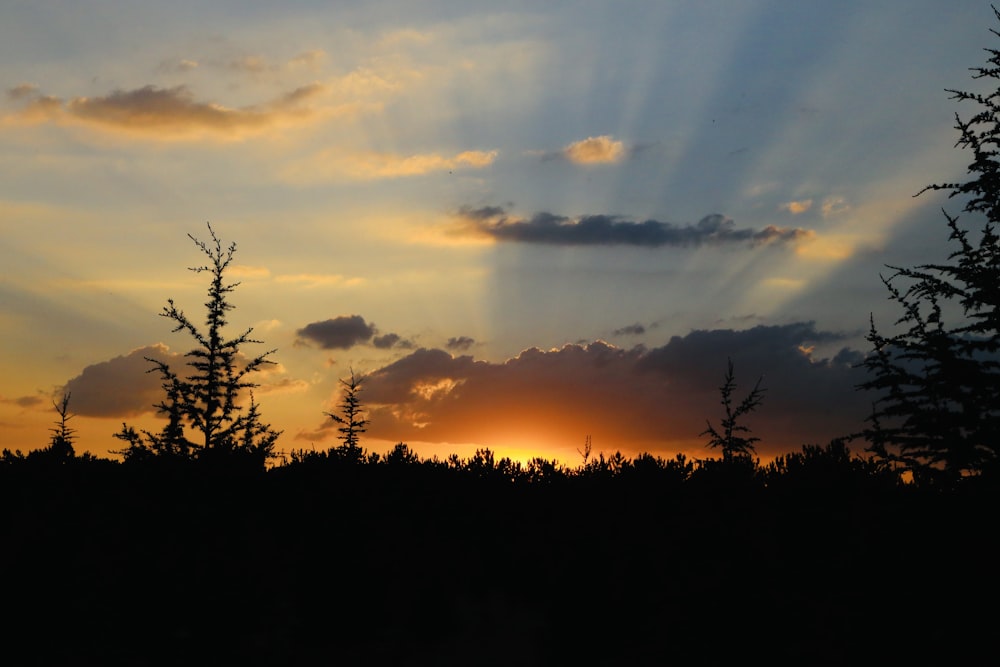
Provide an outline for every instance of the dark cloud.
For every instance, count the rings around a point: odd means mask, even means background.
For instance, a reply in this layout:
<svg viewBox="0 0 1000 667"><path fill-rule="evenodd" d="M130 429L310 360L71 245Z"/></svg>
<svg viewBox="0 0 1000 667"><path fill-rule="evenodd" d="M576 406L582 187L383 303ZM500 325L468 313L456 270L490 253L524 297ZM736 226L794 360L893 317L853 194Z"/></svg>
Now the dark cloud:
<svg viewBox="0 0 1000 667"><path fill-rule="evenodd" d="M136 349L124 355L84 367L81 373L67 382L58 393L71 392L71 412L82 416L127 418L157 411L154 405L163 400L162 378L151 359L166 363L174 371L184 376L190 360L185 354L172 352L165 344L160 343ZM256 393L261 394L302 391L309 386L306 382L286 377L280 364L268 364L254 374L254 381L259 383ZM250 360L242 353L237 353L234 362L243 368Z"/></svg>
<svg viewBox="0 0 1000 667"><path fill-rule="evenodd" d="M154 411L154 404L162 399L161 376L155 372L147 372L154 366L146 357L166 362L174 368L186 363L182 355L172 353L163 343L136 349L125 355L85 367L81 374L68 381L63 390L72 394L71 401L72 412L81 416L102 417L130 417Z"/></svg>
<svg viewBox="0 0 1000 667"><path fill-rule="evenodd" d="M399 347L412 349L413 345L410 341L404 340L399 334L389 333L381 336L375 336L372 340L372 345L381 350L387 350L395 347Z"/></svg>
<svg viewBox="0 0 1000 667"><path fill-rule="evenodd" d="M390 349L398 344L402 341L401 337L398 334L392 333L374 336L372 342L373 346L379 349Z"/></svg>
<svg viewBox="0 0 1000 667"><path fill-rule="evenodd" d="M489 206L480 208L461 208L458 215L465 224L466 231L491 237L499 241L557 245L629 245L649 247L675 247L742 243L753 246L765 244L794 242L812 237L813 231L800 228L783 228L770 225L761 230L737 228L732 220L718 214L707 215L694 225L681 225L653 220L637 222L610 215L589 215L574 219L546 212L537 213L530 219L511 218L501 207Z"/></svg>
<svg viewBox="0 0 1000 667"><path fill-rule="evenodd" d="M640 323L636 323L614 330L614 335L640 335L645 333L646 331L645 327Z"/></svg>
<svg viewBox="0 0 1000 667"><path fill-rule="evenodd" d="M0 397L0 404L14 405L26 409L32 409L42 407L49 407L51 404L51 399L40 395L31 395L12 398Z"/></svg>
<svg viewBox="0 0 1000 667"><path fill-rule="evenodd" d="M356 345L369 341L375 334L377 330L373 324L366 323L363 317L359 315L341 316L323 321L310 323L296 332L300 339L318 344L323 349L348 349Z"/></svg>
<svg viewBox="0 0 1000 667"><path fill-rule="evenodd" d="M470 337L464 336L455 337L449 338L446 344L446 349L454 351L466 351L475 344L475 340Z"/></svg>
<svg viewBox="0 0 1000 667"><path fill-rule="evenodd" d="M310 323L296 332L300 343L316 343L323 349L346 349L369 342L376 348L381 349L399 348L404 349L413 349L414 344L395 333L380 333L374 323L367 322L359 314L349 316L341 316L323 321Z"/></svg>
<svg viewBox="0 0 1000 667"><path fill-rule="evenodd" d="M734 360L738 399L762 376L767 391L763 406L747 421L762 440L757 449L763 458L858 431L870 406L870 398L854 390L864 372L854 367L861 353L845 348L831 359L814 356L814 345L834 343L845 336L817 330L811 322L759 327L746 330L694 331L684 337L675 337L662 347L622 349L600 341L545 351L533 348L501 363L474 360L471 356L454 356L443 350L420 349L368 375L364 399L371 409L370 436L396 441L477 442L493 446L536 446L541 440L571 453L585 435L592 434L596 448L606 450L685 451L708 456L701 433L708 418L717 424L721 413L718 391L729 359Z"/></svg>

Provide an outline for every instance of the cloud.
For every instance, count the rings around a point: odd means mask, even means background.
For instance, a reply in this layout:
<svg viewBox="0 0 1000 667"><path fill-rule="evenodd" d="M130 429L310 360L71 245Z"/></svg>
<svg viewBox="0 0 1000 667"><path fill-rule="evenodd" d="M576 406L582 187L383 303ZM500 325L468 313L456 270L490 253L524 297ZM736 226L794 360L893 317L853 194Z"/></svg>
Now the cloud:
<svg viewBox="0 0 1000 667"><path fill-rule="evenodd" d="M261 279L270 277L271 274L269 269L265 267L242 265L234 265L228 268L230 274L234 277L249 279Z"/></svg>
<svg viewBox="0 0 1000 667"><path fill-rule="evenodd" d="M181 59L174 58L162 61L157 69L159 72L172 73L187 73L198 69L202 65L198 60L181 58Z"/></svg>
<svg viewBox="0 0 1000 667"><path fill-rule="evenodd" d="M824 199L821 208L822 216L825 218L842 214L848 212L851 207L843 197L837 196L832 196Z"/></svg>
<svg viewBox="0 0 1000 667"><path fill-rule="evenodd" d="M455 337L449 338L446 344L446 349L454 351L466 351L475 344L475 340L470 337L464 336Z"/></svg>
<svg viewBox="0 0 1000 667"><path fill-rule="evenodd" d="M8 91L8 96L23 104L16 117L25 122L52 122L62 124L73 124L144 135L151 138L195 138L206 134L230 138L238 138L277 126L298 123L320 117L319 111L307 103L325 92L325 85L318 83L311 83L291 90L264 104L239 108L227 107L217 103L197 100L191 91L184 85L165 88L149 85L133 89L119 89L102 96L77 97L67 100L42 94L35 88L18 87Z"/></svg>
<svg viewBox="0 0 1000 667"><path fill-rule="evenodd" d="M624 156L626 151L623 143L608 135L595 136L569 144L563 149L562 154L570 161L577 164L589 164L612 163L620 161Z"/></svg>
<svg viewBox="0 0 1000 667"><path fill-rule="evenodd" d="M464 169L481 169L492 165L498 155L498 151L469 150L450 155L438 153L423 153L406 155L370 151L347 153L339 149L322 151L304 160L285 167L279 175L288 182L303 184L340 180L370 180L412 177L431 173Z"/></svg>
<svg viewBox="0 0 1000 667"><path fill-rule="evenodd" d="M363 278L355 277L351 278L338 274L284 274L275 276L275 282L282 284L294 284L301 285L307 288L311 288L327 286L355 286L364 282Z"/></svg>
<svg viewBox="0 0 1000 667"><path fill-rule="evenodd" d="M870 398L854 390L864 372L854 367L863 355L845 347L832 358L816 358L815 345L836 345L846 335L817 330L811 321L778 326L694 331L656 348L622 349L600 341L545 351L533 348L499 364L422 348L368 375L363 396L372 418L369 436L394 441L477 442L498 447L543 440L572 452L586 434L593 435L596 449L637 448L663 452L687 450L707 457L702 433L709 418L717 425L720 417L718 388L729 357L734 361L739 398L761 377L766 393L762 407L746 421L761 439L757 452L765 458L810 443L821 443L859 430L870 406Z"/></svg>
<svg viewBox="0 0 1000 667"><path fill-rule="evenodd" d="M557 245L629 245L651 247L671 246L676 247L741 243L753 246L774 243L793 243L814 237L814 232L800 228L784 228L770 225L760 230L737 228L732 220L718 214L706 216L695 225L680 225L652 220L637 222L610 215L589 215L574 219L545 212L538 213L529 219L510 218L502 207L488 206L476 209L465 207L458 211L459 225L457 233L474 234L489 237L497 241Z"/></svg>
<svg viewBox="0 0 1000 667"><path fill-rule="evenodd" d="M83 416L98 417L132 417L155 410L153 406L162 399L162 382L159 373L149 371L153 366L147 357L165 362L175 368L185 363L183 355L172 353L166 345L161 343L133 350L125 355L87 366L79 375L68 381L63 389L72 394L71 403L73 413Z"/></svg>
<svg viewBox="0 0 1000 667"><path fill-rule="evenodd" d="M184 353L174 353L163 342L133 350L127 354L86 366L80 374L68 381L60 391L71 393L71 412L82 416L105 418L126 418L156 411L155 405L163 399L162 379L150 359L162 361L178 372L188 367L189 359ZM253 381L259 383L256 394L300 392L309 387L307 382L286 377L285 370L280 364L265 364L254 376ZM235 363L243 367L249 360L243 353L237 353Z"/></svg>
<svg viewBox="0 0 1000 667"><path fill-rule="evenodd" d="M26 409L36 409L42 407L51 407L51 399L41 395L31 395L12 398L0 396L0 404L11 405Z"/></svg>
<svg viewBox="0 0 1000 667"><path fill-rule="evenodd" d="M640 335L645 333L646 331L645 327L640 323L636 323L614 330L614 335Z"/></svg>
<svg viewBox="0 0 1000 667"><path fill-rule="evenodd" d="M813 202L812 198L806 200L796 201L792 201L784 203L779 206L780 209L787 211L793 215L798 215L806 212L811 209Z"/></svg>
<svg viewBox="0 0 1000 667"><path fill-rule="evenodd" d="M7 94L8 99L15 101L27 100L35 98L39 95L38 87L34 84L22 83L8 89Z"/></svg>
<svg viewBox="0 0 1000 667"><path fill-rule="evenodd" d="M261 55L247 54L221 62L213 63L219 66L237 72L258 76L267 73L276 73L288 70L305 69L313 71L318 70L326 57L326 52L321 49L312 49L300 53L286 61L273 62Z"/></svg>
<svg viewBox="0 0 1000 667"><path fill-rule="evenodd" d="M414 349L416 346L412 341L404 339L399 335L394 333L386 333L388 334L374 336L372 340L372 345L378 349L390 349L394 348L405 349Z"/></svg>
<svg viewBox="0 0 1000 667"><path fill-rule="evenodd" d="M374 325L365 322L364 318L359 315L341 316L323 321L310 323L296 332L300 340L313 342L319 345L321 349L348 349L358 344L369 341L377 331Z"/></svg>
<svg viewBox="0 0 1000 667"><path fill-rule="evenodd" d="M376 349L390 349L395 347L412 350L414 344L395 333L381 334L375 324L366 322L360 314L350 316L341 316L323 321L310 323L296 332L299 344L316 343L322 349L346 349L370 342Z"/></svg>

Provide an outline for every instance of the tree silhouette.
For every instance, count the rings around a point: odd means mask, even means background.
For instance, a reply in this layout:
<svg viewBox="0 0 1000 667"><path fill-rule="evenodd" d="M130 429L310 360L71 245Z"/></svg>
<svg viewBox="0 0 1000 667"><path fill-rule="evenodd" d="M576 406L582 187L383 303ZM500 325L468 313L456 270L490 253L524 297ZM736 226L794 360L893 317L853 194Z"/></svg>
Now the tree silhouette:
<svg viewBox="0 0 1000 667"><path fill-rule="evenodd" d="M242 393L260 385L249 380L250 374L273 362L267 358L274 349L247 360L241 353L243 345L262 343L251 337L252 327L232 339L224 336L227 313L235 307L227 299L240 283L225 283L225 273L237 250L234 242L225 249L209 223L210 242L204 242L189 234L190 238L209 260L208 264L191 268L196 273L206 272L210 275L205 330L199 328L170 298L160 315L174 322L173 332L185 331L196 341L196 347L185 355L191 372L183 377L162 360L147 358L160 374L165 398L155 406L168 420L160 433L138 432L125 425L116 436L129 444L123 453L126 459L165 456L189 458L235 454L247 455L263 464L270 455L279 433L261 421L258 407L250 394L250 409L244 413L240 402ZM188 439L186 428L194 432L196 439Z"/></svg>
<svg viewBox="0 0 1000 667"><path fill-rule="evenodd" d="M359 395L362 387L363 377L356 375L352 367L349 379L339 379L344 391L341 400L338 405L339 413L326 412L324 413L340 425L338 429L342 443L342 448L349 458L356 459L361 459L361 449L359 445L360 435L366 431L369 420L362 416L363 411Z"/></svg>
<svg viewBox="0 0 1000 667"><path fill-rule="evenodd" d="M904 314L895 322L904 328L898 334L882 335L872 318L867 338L874 349L863 363L871 378L859 387L878 392L866 432L870 451L900 464L921 479L943 479L946 484L995 464L1000 456L1000 282L1000 241L996 228L1000 215L1000 89L1000 49L987 49L989 66L973 68L973 79L987 79L994 89L986 94L949 90L953 99L977 104L981 109L966 121L956 113L956 128L961 135L955 146L972 151L968 181L929 185L920 191L945 190L952 197L968 198L962 210L983 222L977 235L959 224L959 218L945 212L950 241L958 245L945 263L926 264L911 268L888 266L895 272L882 280L889 292L889 299L898 303Z"/></svg>
<svg viewBox="0 0 1000 667"><path fill-rule="evenodd" d="M70 459L74 457L75 453L72 443L75 438L75 429L69 427L68 422L73 416L69 412L70 393L65 393L59 403L53 401L53 405L59 417L54 428L50 429L52 434L48 450L51 456L60 460Z"/></svg>
<svg viewBox="0 0 1000 667"><path fill-rule="evenodd" d="M738 421L744 416L752 412L761 404L765 390L760 386L763 378L759 378L751 392L734 409L733 404L733 393L736 387L733 363L730 358L723 384L719 389L725 416L721 422L722 432L717 431L710 421L706 419L707 427L700 435L709 435L708 448L721 448L724 462L749 460L752 453L756 453L753 444L760 440L756 437L740 435L750 433L750 429Z"/></svg>

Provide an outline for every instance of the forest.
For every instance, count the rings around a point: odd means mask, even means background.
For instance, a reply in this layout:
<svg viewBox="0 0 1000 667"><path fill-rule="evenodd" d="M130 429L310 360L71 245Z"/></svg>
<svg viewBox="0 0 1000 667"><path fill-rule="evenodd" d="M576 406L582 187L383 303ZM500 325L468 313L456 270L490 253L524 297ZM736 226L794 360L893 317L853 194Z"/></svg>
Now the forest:
<svg viewBox="0 0 1000 667"><path fill-rule="evenodd" d="M957 101L979 107L971 116L956 115L959 147L971 155L968 179L925 187L946 192L961 206L962 217L944 211L953 251L937 264L891 268L882 282L900 314L891 331L871 321L865 362L873 412L857 432L760 463L745 417L766 401L766 385L739 396L731 362L720 386L721 416L706 415L705 458L594 452L588 437L576 466L538 457L522 463L480 449L472 457L422 458L402 441L386 454L367 451L363 375L343 378L341 403L327 416L338 425L339 444L325 451L283 450L253 395L254 373L271 362L270 353L244 357L252 330L228 338L225 328L236 286L225 278L237 245L223 243L210 225L208 241L190 236L207 263L193 270L210 278L204 322L195 321L170 299L160 314L193 341L184 369L149 360L162 382L162 429L153 433L122 424L116 459L76 453L71 394L59 397L49 445L27 453L4 449L0 461L4 664L344 664L373 665L727 664L735 660L818 665L858 662L977 664L996 653L994 602L1000 594L995 526L1000 504L1000 169L1000 94L949 91ZM1000 81L1000 51L989 49L990 59L972 77Z"/></svg>

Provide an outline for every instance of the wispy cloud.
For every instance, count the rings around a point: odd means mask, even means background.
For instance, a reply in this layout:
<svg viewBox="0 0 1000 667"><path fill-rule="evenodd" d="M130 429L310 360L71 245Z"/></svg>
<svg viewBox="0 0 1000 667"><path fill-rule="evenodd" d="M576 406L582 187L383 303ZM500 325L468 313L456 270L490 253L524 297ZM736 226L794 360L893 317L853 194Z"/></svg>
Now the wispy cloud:
<svg viewBox="0 0 1000 667"><path fill-rule="evenodd" d="M42 407L47 408L51 406L51 400L41 395L29 395L9 398L0 395L0 404L11 405L26 409L36 409Z"/></svg>
<svg viewBox="0 0 1000 667"><path fill-rule="evenodd" d="M452 154L435 153L401 154L368 151L346 152L340 149L331 149L319 152L304 160L285 166L280 175L286 181L299 184L306 184L342 180L371 180L410 177L432 173L465 169L481 169L491 166L499 154L496 150L470 150Z"/></svg>
<svg viewBox="0 0 1000 667"><path fill-rule="evenodd" d="M574 218L541 212L528 219L512 217L502 207L487 206L480 208L463 208L458 212L459 224L458 233L476 234L489 237L497 241L557 245L627 245L651 247L669 246L673 247L727 244L746 244L752 246L775 243L790 243L813 238L814 232L800 228L787 228L769 225L761 229L737 228L732 220L718 214L708 215L694 225L680 225L652 220L638 222L611 215L591 215Z"/></svg>
<svg viewBox="0 0 1000 667"><path fill-rule="evenodd" d="M274 277L275 283L297 285L308 288L336 286L342 286L349 287L359 285L363 283L365 279L358 277L348 277L341 274L279 274Z"/></svg>
<svg viewBox="0 0 1000 667"><path fill-rule="evenodd" d="M117 89L105 95L65 99L41 94L38 90L18 86L8 91L8 96L22 103L14 118L23 122L36 123L46 122L81 125L161 139L192 138L208 135L226 138L238 138L277 126L298 123L320 116L320 109L307 103L327 90L321 83L312 83L291 90L268 102L254 106L235 108L212 102L198 100L190 89L183 85L166 88L149 85L133 89Z"/></svg>
<svg viewBox="0 0 1000 667"><path fill-rule="evenodd" d="M634 336L646 333L646 327L639 323L635 323L614 330L614 335L620 336L627 335Z"/></svg>

